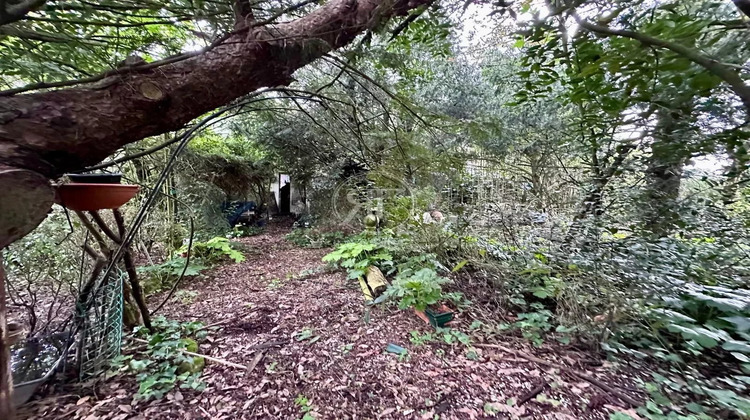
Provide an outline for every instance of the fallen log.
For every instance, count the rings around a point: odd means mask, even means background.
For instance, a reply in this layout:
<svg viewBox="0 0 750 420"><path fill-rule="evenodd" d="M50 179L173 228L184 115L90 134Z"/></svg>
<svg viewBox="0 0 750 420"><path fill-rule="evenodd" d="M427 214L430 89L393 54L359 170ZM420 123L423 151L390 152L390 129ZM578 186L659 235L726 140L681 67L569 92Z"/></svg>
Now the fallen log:
<svg viewBox="0 0 750 420"><path fill-rule="evenodd" d="M359 277L358 280L366 302L370 302L374 299L373 298L371 291L364 277Z"/></svg>
<svg viewBox="0 0 750 420"><path fill-rule="evenodd" d="M378 297L384 293L388 285L387 281L382 273L378 268L374 266L369 266L366 275L366 282L368 286L372 293L372 297Z"/></svg>

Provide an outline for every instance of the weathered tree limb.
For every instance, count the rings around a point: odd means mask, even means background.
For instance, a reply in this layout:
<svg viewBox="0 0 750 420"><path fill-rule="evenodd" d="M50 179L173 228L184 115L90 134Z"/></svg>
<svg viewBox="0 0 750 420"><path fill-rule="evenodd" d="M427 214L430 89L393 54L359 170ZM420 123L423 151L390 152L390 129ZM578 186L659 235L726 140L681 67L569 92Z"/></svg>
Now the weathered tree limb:
<svg viewBox="0 0 750 420"><path fill-rule="evenodd" d="M106 223L101 216L98 211L90 211L89 213L99 228L108 238L114 242L119 244L121 241L120 237L113 232Z"/></svg>
<svg viewBox="0 0 750 420"><path fill-rule="evenodd" d="M519 408L521 406L530 400L535 397L548 387L549 387L549 383L545 380L544 382L536 387L526 394L519 398L515 405Z"/></svg>
<svg viewBox="0 0 750 420"><path fill-rule="evenodd" d="M175 349L184 354L195 357L200 357L213 362L224 365L233 367L244 370L249 370L247 366L242 365L232 362L210 356L200 354L182 349ZM134 341L140 343L144 344L148 344L148 341L141 339L133 338Z"/></svg>
<svg viewBox="0 0 750 420"><path fill-rule="evenodd" d="M712 74L723 80L740 99L745 107L749 120L750 118L750 86L747 85L739 73L732 66L722 63L717 60L703 54L697 50L688 47L678 43L657 38L641 33L633 31L616 29L598 25L581 18L574 13L573 16L582 29L602 35L623 37L636 40L645 45L667 49L699 65Z"/></svg>
<svg viewBox="0 0 750 420"><path fill-rule="evenodd" d="M637 147L633 144L623 144L616 147L616 153L611 162L602 163L598 159L594 160L593 166L593 171L595 175L592 188L582 202L580 209L574 218L571 226L563 242L565 245L569 245L580 236L583 221L590 216L600 216L603 212L603 199L606 188L615 175L621 168L626 159ZM594 150L591 156L596 156L596 150Z"/></svg>
<svg viewBox="0 0 750 420"><path fill-rule="evenodd" d="M248 26L249 22L254 19L252 8L252 3L248 0L235 0L233 4L233 10L235 19L235 23L234 28L237 29Z"/></svg>
<svg viewBox="0 0 750 420"><path fill-rule="evenodd" d="M109 248L104 238L96 227L95 227L84 213L80 211L75 211L76 214L81 222L90 234L92 235L102 251L107 254L109 254Z"/></svg>
<svg viewBox="0 0 750 420"><path fill-rule="evenodd" d="M0 163L0 189L2 196L0 200L0 250L19 238L24 236L40 223L46 216L53 202L54 192L46 178L39 174L29 170L13 168ZM0 162L3 154L0 150Z"/></svg>
<svg viewBox="0 0 750 420"><path fill-rule="evenodd" d="M10 23L23 19L26 14L35 9L42 6L47 0L25 0L23 1L19 1L12 4L8 4L4 0L0 5L0 25L4 25Z"/></svg>
<svg viewBox="0 0 750 420"><path fill-rule="evenodd" d="M76 310L83 310L90 294L107 262L107 258L101 253L97 251L87 244L84 244L84 251L94 259L94 265L88 279L81 289L76 304ZM102 252L107 252L107 250L103 250Z"/></svg>
<svg viewBox="0 0 750 420"><path fill-rule="evenodd" d="M206 53L154 69L121 74L105 79L106 83L62 90L0 98L0 155L6 164L36 171L49 177L97 163L121 146L151 136L178 129L196 117L262 87L289 84L294 71L334 49L347 45L361 32L394 15L403 15L428 0L398 0L391 2L372 0L335 0L292 22L256 27L229 37L221 44Z"/></svg>

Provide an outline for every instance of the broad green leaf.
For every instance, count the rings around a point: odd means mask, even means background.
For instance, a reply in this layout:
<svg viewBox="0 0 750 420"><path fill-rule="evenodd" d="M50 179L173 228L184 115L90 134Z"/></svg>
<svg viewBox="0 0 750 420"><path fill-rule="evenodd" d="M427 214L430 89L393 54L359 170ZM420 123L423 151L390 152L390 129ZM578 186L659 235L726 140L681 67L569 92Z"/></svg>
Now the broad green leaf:
<svg viewBox="0 0 750 420"><path fill-rule="evenodd" d="M743 342L734 340L730 340L723 343L722 346L723 349L732 352L737 352L746 353L750 354L750 346L747 342Z"/></svg>

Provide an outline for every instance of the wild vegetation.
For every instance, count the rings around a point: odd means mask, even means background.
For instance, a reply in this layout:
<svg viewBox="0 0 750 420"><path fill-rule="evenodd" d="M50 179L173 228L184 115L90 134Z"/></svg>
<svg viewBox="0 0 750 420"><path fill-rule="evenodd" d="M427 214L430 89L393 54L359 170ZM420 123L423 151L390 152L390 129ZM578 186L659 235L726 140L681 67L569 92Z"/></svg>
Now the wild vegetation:
<svg viewBox="0 0 750 420"><path fill-rule="evenodd" d="M0 1L0 187L8 190L0 205L0 243L8 319L23 324L29 341L68 331L80 338L89 299L114 272L122 284L125 345L98 373L101 381L133 383L133 404L118 414L134 414L154 400L197 399L237 378L224 371L204 373L205 360L244 370L264 384L291 373L299 384L325 368L277 360L259 365L271 347L314 348L345 360L364 348L397 355L397 362L430 372L419 353L478 366L491 360L487 349L527 348L521 357L557 372L521 395L481 397L471 413L450 409L452 389L426 402L400 401L398 411L368 406L339 416L540 417L561 413L577 418L722 419L750 417L750 72L750 3L744 0L566 0L366 2L268 2L30 1ZM115 213L72 212L52 203L52 186L69 182L63 172L122 172L124 184L140 184L140 193ZM277 398L278 413L253 399L237 417L335 418L315 388L259 389ZM410 329L399 342L357 342L361 328L329 337L331 325L354 323L392 340L399 327L379 324L409 310L434 310L446 304L458 318L446 327ZM600 387L566 359L569 352L611 367L602 396L586 395L583 409L553 395L566 374ZM226 361L233 354L216 335L232 329L257 336L279 329L287 336L253 346L250 360ZM316 325L300 302L322 302L333 310L353 307L348 296L358 296L356 312ZM370 267L377 267L389 282L386 292L360 304ZM287 216L279 216L280 173L288 176L295 192ZM59 383L87 378L60 368ZM235 300L249 290L265 304ZM5 177L17 170L34 173L22 181ZM238 322L249 312L267 321ZM12 411L1 396L0 415ZM290 326L284 310L298 315ZM69 359L85 353L81 344Z"/></svg>

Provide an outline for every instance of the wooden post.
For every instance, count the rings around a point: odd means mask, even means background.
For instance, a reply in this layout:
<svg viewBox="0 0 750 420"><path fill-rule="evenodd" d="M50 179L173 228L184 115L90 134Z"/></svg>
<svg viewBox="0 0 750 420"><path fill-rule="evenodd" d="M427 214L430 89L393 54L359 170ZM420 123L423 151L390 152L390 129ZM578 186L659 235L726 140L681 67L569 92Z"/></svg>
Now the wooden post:
<svg viewBox="0 0 750 420"><path fill-rule="evenodd" d="M14 408L12 402L12 381L10 351L10 345L8 338L6 310L6 289L5 281L6 281L2 258L2 249L0 249L0 419L11 420L15 417Z"/></svg>
<svg viewBox="0 0 750 420"><path fill-rule="evenodd" d="M139 309L144 325L148 330L152 331L152 326L148 307L146 303L145 293L144 293L137 277L137 273L130 249L129 244L125 244L123 255L123 259L130 283L133 297ZM116 242L122 245L125 240L126 233L127 233L123 216L120 210L116 208L112 210L118 230L120 240Z"/></svg>

